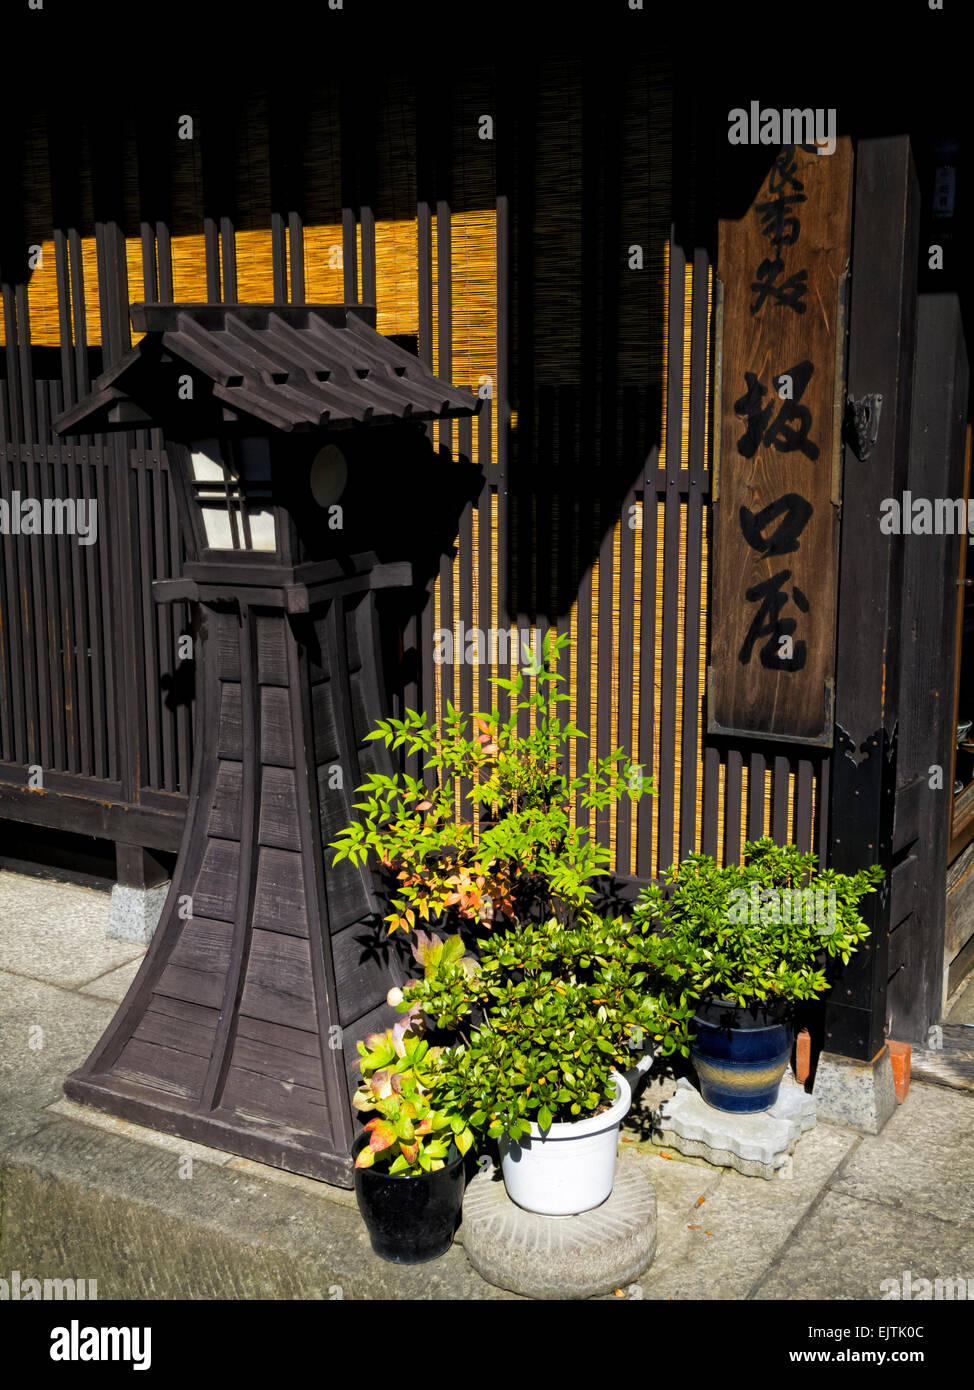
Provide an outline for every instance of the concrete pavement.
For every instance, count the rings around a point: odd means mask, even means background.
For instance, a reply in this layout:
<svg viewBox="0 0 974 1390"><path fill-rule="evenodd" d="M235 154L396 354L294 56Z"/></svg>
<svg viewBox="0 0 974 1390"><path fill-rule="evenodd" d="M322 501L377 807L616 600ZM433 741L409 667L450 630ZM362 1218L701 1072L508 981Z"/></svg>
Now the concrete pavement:
<svg viewBox="0 0 974 1390"><path fill-rule="evenodd" d="M140 947L106 938L108 894L0 871L0 1174L3 1180L0 1278L97 1278L99 1299L254 1298L511 1299L472 1272L459 1241L443 1259L411 1270L374 1257L351 1193L105 1117L67 1102L60 1089L65 1075L82 1061L112 1016L141 960ZM905 1102L878 1137L823 1123L798 1142L791 1179L753 1178L659 1151L644 1137L647 1099L623 1130L623 1149L649 1177L658 1193L659 1235L655 1261L625 1296L653 1300L881 1299L891 1279L967 1279L974 1297L974 1095L915 1081Z"/></svg>

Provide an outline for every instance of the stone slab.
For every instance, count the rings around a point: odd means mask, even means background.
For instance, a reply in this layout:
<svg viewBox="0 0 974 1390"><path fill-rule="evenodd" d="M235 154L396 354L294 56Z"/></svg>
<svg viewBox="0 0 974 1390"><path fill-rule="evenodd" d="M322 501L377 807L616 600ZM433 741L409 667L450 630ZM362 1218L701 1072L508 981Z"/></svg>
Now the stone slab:
<svg viewBox="0 0 974 1390"><path fill-rule="evenodd" d="M63 1098L63 1078L83 1061L112 1018L114 1006L106 1001L85 997L39 981L0 970L0 1142L29 1132L47 1121L43 1108Z"/></svg>
<svg viewBox="0 0 974 1390"><path fill-rule="evenodd" d="M784 1081L774 1106L765 1112L742 1114L720 1111L707 1104L699 1093L685 1078L680 1078L674 1097L661 1104L655 1123L653 1139L659 1146L704 1159L715 1166L735 1169L746 1176L791 1178L793 1174L792 1156L800 1136L817 1123L815 1101L795 1082Z"/></svg>
<svg viewBox="0 0 974 1390"><path fill-rule="evenodd" d="M902 1288L904 1271L910 1271L912 1279L974 1277L974 1226L930 1220L912 1212L864 1201L837 1191L828 1191L749 1296L757 1300L849 1300L856 1301L896 1299L895 1289L885 1281L896 1280ZM889 1324L912 1322L929 1304L921 1303L909 1319L894 1300L889 1308ZM957 1327L965 1326L963 1309L957 1307Z"/></svg>
<svg viewBox="0 0 974 1390"><path fill-rule="evenodd" d="M576 1216L550 1217L524 1211L508 1197L499 1169L484 1171L471 1180L464 1198L462 1234L464 1251L473 1268L492 1285L539 1300L566 1300L596 1297L632 1283L652 1262L656 1240L656 1193L639 1161L624 1155L618 1162L612 1194L600 1207Z"/></svg>
<svg viewBox="0 0 974 1390"><path fill-rule="evenodd" d="M230 1153L186 1140L180 1137L149 1129L101 1112L64 1097L46 1108L46 1114L68 1119L147 1144L178 1156L178 1160L192 1159L193 1163L204 1162L219 1165L228 1164L233 1157Z"/></svg>
<svg viewBox="0 0 974 1390"><path fill-rule="evenodd" d="M686 1159L663 1160L659 1151L647 1152L639 1159L646 1165L657 1194L659 1208L656 1256L650 1268L636 1281L641 1299L656 1301L746 1300L777 1259L788 1259L793 1236L863 1136L821 1124L804 1135L793 1156L794 1174L792 1181L759 1181L728 1168L702 1167ZM834 1253L837 1261L849 1257L838 1249Z"/></svg>
<svg viewBox="0 0 974 1390"><path fill-rule="evenodd" d="M0 1231L0 1271L20 1270L21 1277L96 1279L98 1299L151 1300L306 1299L330 1301L513 1300L517 1295L488 1284L475 1273L457 1244L436 1261L416 1267L394 1265L374 1255L360 1213L330 1199L332 1190L324 1183L302 1188L264 1179L264 1175L208 1162L194 1163L190 1176L175 1154L96 1127L59 1117L0 1155L0 1174L4 1195L3 1227Z"/></svg>
<svg viewBox="0 0 974 1390"><path fill-rule="evenodd" d="M108 939L106 935L110 899L106 893L71 884L54 883L2 870L0 874L0 968L68 989L76 989L139 955L136 945Z"/></svg>
<svg viewBox="0 0 974 1390"><path fill-rule="evenodd" d="M813 1089L820 1117L834 1123L849 1125L870 1134L878 1134L897 1110L894 1078L888 1049L885 1045L872 1061L864 1061L824 1052L819 1057Z"/></svg>
<svg viewBox="0 0 974 1390"><path fill-rule="evenodd" d="M880 1136L866 1136L835 1184L836 1190L883 1208L907 1209L919 1217L944 1221L965 1221L974 1228L974 1100L970 1096L914 1081L906 1099Z"/></svg>
<svg viewBox="0 0 974 1390"><path fill-rule="evenodd" d="M145 955L141 952L128 962L82 986L80 993L86 995L120 1004L125 996L141 965Z"/></svg>
<svg viewBox="0 0 974 1390"><path fill-rule="evenodd" d="M139 888L116 883L112 888L107 930L108 937L145 946L150 942L160 919L170 885L167 881L163 884L147 888Z"/></svg>

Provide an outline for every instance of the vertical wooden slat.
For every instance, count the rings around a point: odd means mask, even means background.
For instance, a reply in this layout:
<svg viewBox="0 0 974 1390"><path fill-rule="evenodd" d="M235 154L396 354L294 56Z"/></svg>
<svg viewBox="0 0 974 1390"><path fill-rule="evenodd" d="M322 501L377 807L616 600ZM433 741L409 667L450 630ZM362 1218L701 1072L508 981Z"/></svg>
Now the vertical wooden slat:
<svg viewBox="0 0 974 1390"><path fill-rule="evenodd" d="M69 282L70 272L67 234L60 225L54 228L55 262L62 378L62 394L66 409L77 401L77 382L71 325Z"/></svg>
<svg viewBox="0 0 974 1390"><path fill-rule="evenodd" d="M699 691L700 673L699 639L701 610L705 601L702 589L703 493L706 482L706 452L708 325L708 259L704 247L694 247L692 267L691 337L689 348L690 408L688 454L688 492L686 508L686 537L684 587L685 617L683 642L681 816L679 847L681 858L695 849L697 831L698 749L701 716Z"/></svg>
<svg viewBox="0 0 974 1390"><path fill-rule="evenodd" d="M6 387L6 399L9 428L8 438L14 442L20 442L24 439L21 391L21 371L18 350L18 339L15 285L11 277L13 273L0 260L0 276L2 280L0 291L2 295L7 376Z"/></svg>
<svg viewBox="0 0 974 1390"><path fill-rule="evenodd" d="M513 128L515 105L508 86L500 85L497 94L496 160L497 178L496 213L496 263L497 372L493 424L496 439L497 525L495 540L495 579L497 598L498 625L502 627L508 624L511 604L510 587L510 508L509 504L511 387L511 296L512 292L511 207L511 191L514 174L514 135ZM495 689L495 699L502 718L506 718L509 708L507 692Z"/></svg>
<svg viewBox="0 0 974 1390"><path fill-rule="evenodd" d="M639 579L641 591L638 751L638 760L646 781L655 775L656 768L654 748L657 714L655 696L657 564L658 498L656 487L658 448L654 445L644 465L642 518L642 561ZM653 816L653 799L645 795L637 805L637 877L648 880L655 870L652 838Z"/></svg>
<svg viewBox="0 0 974 1390"><path fill-rule="evenodd" d="M145 467L147 485L151 483L152 544L143 546L147 556L145 586L150 602L146 631L147 657L156 648L156 683L148 682L150 723L161 725L161 774L158 784L150 778L149 785L158 785L168 791L176 790L178 770L175 759L172 716L165 703L162 685L162 674L174 675L176 663L172 642L172 613L170 607L151 603L151 578L159 575L164 567L167 548L166 526L167 498L164 490L168 480L154 461ZM156 719L151 718L151 711L156 711Z"/></svg>
<svg viewBox="0 0 974 1390"><path fill-rule="evenodd" d="M661 697L660 701L658 858L661 869L669 865L674 857L678 623L681 510L679 484L681 464L684 343L683 338L685 268L685 254L673 234L670 243L668 317L666 475L664 523ZM656 532L646 539L655 547Z"/></svg>
<svg viewBox="0 0 974 1390"><path fill-rule="evenodd" d="M459 554L460 562L458 592L459 602L459 617L465 634L476 626L473 599L473 569L476 559L473 544L473 503L469 500L464 507L459 526ZM469 716L473 709L474 667L465 660L467 639L455 649L455 659L460 662L459 675L460 711ZM472 437L472 419L467 417L458 421L458 456L461 463L469 463L473 452ZM463 819L471 819L473 813L469 798L470 786L466 782L461 784L461 801L460 812Z"/></svg>
<svg viewBox="0 0 974 1390"><path fill-rule="evenodd" d="M771 835L776 844L783 845L788 842L789 834L788 816L789 804L789 778L791 763L787 756L775 754L773 767Z"/></svg>
<svg viewBox="0 0 974 1390"><path fill-rule="evenodd" d="M95 561L94 552L106 545L105 534L106 518L104 500L96 495L93 471L84 460L85 450L77 450L62 472L57 461L60 449L52 451L54 480L66 476L70 481L65 485L71 496L84 499L96 507L98 542L83 548L71 544L69 562L61 548L58 575L59 590L64 595L65 586L70 586L72 621L70 632L65 619L62 641L65 645L63 668L65 674L64 713L67 765L70 771L72 750L77 748L78 770L82 775L104 775L98 767L92 727L100 717L99 700L103 699L100 677L101 649L89 626L91 579ZM55 418L63 408L59 383L55 381L52 385L51 410ZM69 607L67 597L62 597L60 613L66 614Z"/></svg>
<svg viewBox="0 0 974 1390"><path fill-rule="evenodd" d="M436 189L437 295L436 310L437 375L447 381L452 380L452 316L453 306L452 283L452 194L450 161L451 101L449 90L440 93L441 100L438 115L435 167ZM438 627L454 632L454 596L453 553L451 548L440 559ZM452 451L453 425L448 419L439 422L437 434L440 452L448 454ZM453 667L441 671L442 682L441 693L442 707L445 713L447 699L453 699ZM454 648L454 660L462 660L463 652Z"/></svg>
<svg viewBox="0 0 974 1390"><path fill-rule="evenodd" d="M168 561L168 575L175 576L179 574L183 557L183 549L175 494L167 459L161 454L158 465L165 475L165 504L167 509ZM176 708L176 736L178 777L173 790L185 793L188 789L190 781L192 738L191 707L182 702ZM180 636L191 631L191 623L186 620L188 611L184 605L173 605L172 619L174 635ZM179 669L181 663L177 653L175 669ZM195 661L195 641L193 656L184 660Z"/></svg>
<svg viewBox="0 0 974 1390"><path fill-rule="evenodd" d="M156 191L161 185L168 185L169 177L168 160L164 157L156 126L144 112L139 112L136 128L136 141L142 265L142 291L146 303L159 302L159 255L157 246L154 203L158 195Z"/></svg>
<svg viewBox="0 0 974 1390"><path fill-rule="evenodd" d="M224 102L213 92L201 111L199 145L202 165L203 239L205 258L207 302L219 303L222 296L222 284L220 258L220 200L218 195L219 165L221 158L217 128ZM186 158L195 158L196 141L186 141Z"/></svg>
<svg viewBox="0 0 974 1390"><path fill-rule="evenodd" d="M42 533L19 541L24 565L24 577L29 588L28 624L32 640L30 661L34 664L36 737L35 758L47 772L53 765L53 735L51 719L51 675L48 657L45 591L45 570L54 541ZM21 336L19 345L22 364L27 362L22 374L22 385L32 394L29 406L25 395L24 418L29 444L35 444L37 437L37 411L32 370L30 364L30 330L26 299L26 286L18 286L18 326ZM36 448L26 447L23 457L24 494L30 498L41 500L45 491L40 480Z"/></svg>
<svg viewBox="0 0 974 1390"><path fill-rule="evenodd" d="M764 814L765 781L767 765L767 758L764 751L752 748L749 758L747 825L747 839L755 840L763 836Z"/></svg>
<svg viewBox="0 0 974 1390"><path fill-rule="evenodd" d="M800 757L798 761L795 804L796 813L795 842L803 852L811 851L812 819L813 765L808 757Z"/></svg>
<svg viewBox="0 0 974 1390"><path fill-rule="evenodd" d="M105 634L112 631L111 578L112 531L115 525L112 509L115 498L111 471L104 453L100 450L95 459L96 494L99 500L100 526L99 546L90 548L98 553L90 557L88 586L93 658L92 704L93 716L93 739L96 761L102 775L113 781L119 778L119 753L116 723L110 713L115 707L115 644L105 640Z"/></svg>
<svg viewBox="0 0 974 1390"><path fill-rule="evenodd" d="M148 133L160 167L150 179L153 203L150 215L154 223L156 248L155 255L158 280L159 302L172 303L174 299L172 249L173 195L172 187L173 173L169 134L169 111L160 110L158 117L153 121Z"/></svg>
<svg viewBox="0 0 974 1390"><path fill-rule="evenodd" d="M141 739L144 703L143 644L133 583L138 567L133 551L132 516L132 471L129 465L131 436L129 432L109 437L107 444L111 481L111 509L117 523L111 528L111 545L98 548L111 551L111 579L102 568L104 631L118 633L116 679L106 710L109 744L117 744L122 796L134 803L143 780ZM122 132L117 122L92 143L95 210L95 237L99 283L99 309L105 364L111 366L130 345L127 272L124 238L124 208L122 192Z"/></svg>
<svg viewBox="0 0 974 1390"><path fill-rule="evenodd" d="M285 164L286 172L288 254L290 271L290 302L303 303L306 299L304 239L304 219L306 204L306 181L303 155L308 112L303 103L297 110L291 107L292 117L289 127L288 149Z"/></svg>
<svg viewBox="0 0 974 1390"><path fill-rule="evenodd" d="M356 126L359 133L359 144L356 152L357 200L360 222L362 302L367 305L377 305L376 243L375 232L375 205L378 191L376 185L376 155L377 125L375 115L376 104L371 94L363 101L361 87L355 91L356 115Z"/></svg>
<svg viewBox="0 0 974 1390"><path fill-rule="evenodd" d="M3 615L9 614L14 610L8 597L6 572L4 566L0 564L0 761L9 762L14 760L13 708L11 648L9 638L11 623L3 619ZM0 433L0 477L6 482L8 471L6 437ZM4 422L5 396L5 383L0 378L0 427Z"/></svg>
<svg viewBox="0 0 974 1390"><path fill-rule="evenodd" d="M742 780L743 759L741 750L736 747L728 748L726 760L724 820L724 864L739 863L743 807L742 802Z"/></svg>
<svg viewBox="0 0 974 1390"><path fill-rule="evenodd" d="M432 142L425 89L416 92L417 114L416 195L417 199L417 294L418 354L421 361L431 368L433 361L433 323L432 214L431 199L434 195L433 182ZM418 698L407 689L406 699L415 709L421 707L432 715L436 677L433 635L438 620L434 612L433 581L427 582L425 595L416 594L422 606L414 628L418 648L416 665L420 683ZM409 775L419 776L418 754L405 759Z"/></svg>
<svg viewBox="0 0 974 1390"><path fill-rule="evenodd" d="M478 602L477 625L489 645L489 631L492 624L491 609L492 586L496 581L494 569L495 559L495 547L492 532L492 500L493 490L491 482L492 400L488 398L483 401L477 420L477 453L484 480L477 503L478 537L477 555L472 562L478 565ZM493 688L490 684L491 670L489 649L482 653L475 696L477 710L488 713L493 703Z"/></svg>
<svg viewBox="0 0 974 1390"><path fill-rule="evenodd" d="M73 223L69 228L68 241L71 299L75 353L75 372L77 399L83 399L90 391L90 375L88 357L82 240L77 224ZM79 444L92 444L91 435L75 436ZM77 203L75 209L76 216L81 213Z"/></svg>
<svg viewBox="0 0 974 1390"><path fill-rule="evenodd" d="M600 404L598 474L599 577L597 662L601 676L598 682L596 744L597 756L607 757L613 749L613 675L619 664L619 644L613 616L615 565L614 543L617 515L615 480L617 476L620 423L618 416L618 349L615 335L607 335L600 341ZM601 212L600 318L603 324L617 324L619 313L619 162L622 140L619 84L614 80L601 88L598 103L601 116L599 205ZM610 846L611 810L607 808L596 816L598 842Z"/></svg>
<svg viewBox="0 0 974 1390"><path fill-rule="evenodd" d="M531 611L531 564L536 549L531 505L536 478L534 324L534 229L537 149L535 92L526 84L519 96L516 187L517 303L517 334L516 353L518 425L516 439L514 485L511 489L510 542L507 564L511 579L510 606L502 621L510 621L514 627L512 663L522 665L521 630L530 628L535 616ZM530 710L518 712L517 727L523 738L530 730Z"/></svg>
<svg viewBox="0 0 974 1390"><path fill-rule="evenodd" d="M79 548L74 539L65 535L44 537L42 556L43 573L41 598L43 659L49 672L48 713L51 746L49 766L60 769L65 768L64 713L64 690L59 676L58 607L57 601L58 583L57 575L63 559L61 542L67 541L68 547ZM65 498L76 496L76 492L62 492L55 481L53 463L57 450L46 445L50 432L51 408L48 382L40 380L37 384L37 409L38 431L44 443L38 460L39 497Z"/></svg>
<svg viewBox="0 0 974 1390"><path fill-rule="evenodd" d="M221 292L223 302L232 303L238 300L236 233L238 210L234 174L238 140L248 141L244 114L239 116L228 96L222 101L218 112L211 113L209 121L216 126L211 132L209 145L204 147L204 190L210 185L212 213L219 233ZM273 276L277 300L284 259L281 239L272 232ZM286 299L286 288L281 290L280 299Z"/></svg>
<svg viewBox="0 0 974 1390"><path fill-rule="evenodd" d="M704 748L703 822L701 851L716 859L718 853L719 837L719 792L720 758L719 750L709 745Z"/></svg>
<svg viewBox="0 0 974 1390"><path fill-rule="evenodd" d="M22 405L22 420L25 440L29 443L36 443L38 438L36 414L36 405L31 343L30 322L26 278L29 273L25 267L22 273L25 278L16 284L15 294L18 326L18 348Z"/></svg>
<svg viewBox="0 0 974 1390"><path fill-rule="evenodd" d="M362 262L362 300L365 305L375 305L377 301L375 219L373 207L364 202L360 209L361 246Z"/></svg>
<svg viewBox="0 0 974 1390"><path fill-rule="evenodd" d="M356 153L358 142L358 132L355 126L355 112L350 84L343 83L339 100L341 139L341 176L343 271L344 299L346 303L359 303L357 261L357 227L356 210L358 202L357 192Z"/></svg>
<svg viewBox="0 0 974 1390"><path fill-rule="evenodd" d="M627 752L631 751L635 681L635 566L636 554L634 521L637 515L631 510L634 493L629 491L623 497L619 555L620 576L618 630L618 705L615 744ZM638 456L638 391L632 386L623 391L622 408L621 459L627 475ZM626 795L618 804L617 825L617 861L620 874L634 871L635 865L630 866L630 846L632 819L632 803Z"/></svg>
<svg viewBox="0 0 974 1390"><path fill-rule="evenodd" d="M582 110L582 190L580 216L581 250L580 325L579 458L581 465L576 475L581 483L576 500L577 572L579 576L577 605L576 646L573 671L576 699L576 725L589 737L577 744L580 765L596 756L597 707L593 709L591 694L591 673L598 660L597 637L592 624L593 567L598 551L597 485L590 470L599 442L597 433L598 379L600 351L598 323L600 264L599 249L600 105L602 93L595 79L583 81ZM522 195L529 199L534 170L527 169L523 179L528 186L523 195L519 181L519 256L525 256L530 266L530 220L522 220L520 202ZM579 807L576 814L578 826L589 827L592 819L587 808ZM530 402L519 397L519 441L524 414L530 411ZM531 313L530 301L525 306L519 296L519 336L524 313ZM527 214L533 213L533 203L528 200ZM523 464L518 470L523 478Z"/></svg>
<svg viewBox="0 0 974 1390"><path fill-rule="evenodd" d="M12 759L20 764L27 763L28 730L27 725L27 685L25 653L26 641L22 621L13 617L20 614L19 581L19 569L17 561L17 544L8 539L0 548L5 575L5 613L8 617L4 625L10 658L10 704L12 731ZM14 461L16 456L15 448L8 448L4 465L5 479L12 491L19 472ZM8 402L11 393L5 389Z"/></svg>
<svg viewBox="0 0 974 1390"><path fill-rule="evenodd" d="M35 644L35 626L41 615L36 611L33 595L32 570L30 550L33 538L21 535L12 546L15 556L17 580L18 613L23 624L22 656L23 660L23 693L26 715L26 747L24 761L31 765L42 763L38 726L37 660ZM15 473L17 491L30 496L28 474L23 462L18 462Z"/></svg>
<svg viewBox="0 0 974 1390"><path fill-rule="evenodd" d="M13 725L14 711L13 667L11 646L8 634L11 625L5 621L0 628L0 761L11 762L16 761L15 738ZM0 614L12 612L8 589L6 567L0 563ZM8 472L5 445L0 444L0 470L6 479ZM0 407L2 407L4 382L0 381Z"/></svg>
<svg viewBox="0 0 974 1390"><path fill-rule="evenodd" d="M823 755L818 763L817 794L817 802L815 814L815 844L811 847L817 852L820 866L825 867L829 861L829 851L831 831L830 813L831 809L831 760Z"/></svg>
<svg viewBox="0 0 974 1390"><path fill-rule="evenodd" d="M16 198L0 230L0 279L2 286L7 372L7 398L13 442L33 442L35 434L32 374L25 281L27 273L25 235L20 198ZM43 617L34 604L34 551L39 537L22 536L4 539L3 549L12 553L14 581L7 592L13 596L12 626L21 627L19 653L22 678L18 695L24 706L24 740L22 761L32 764L43 762L39 732L37 622ZM28 497L38 495L31 489L27 450L21 449L8 453L10 489ZM20 193L24 131L13 121L5 176L16 193Z"/></svg>
<svg viewBox="0 0 974 1390"><path fill-rule="evenodd" d="M288 212L291 202L291 176L289 147L293 138L290 124L286 93L276 89L271 93L269 112L269 134L272 268L273 276L273 297L275 302L282 303L288 301L288 254L293 244L289 235Z"/></svg>

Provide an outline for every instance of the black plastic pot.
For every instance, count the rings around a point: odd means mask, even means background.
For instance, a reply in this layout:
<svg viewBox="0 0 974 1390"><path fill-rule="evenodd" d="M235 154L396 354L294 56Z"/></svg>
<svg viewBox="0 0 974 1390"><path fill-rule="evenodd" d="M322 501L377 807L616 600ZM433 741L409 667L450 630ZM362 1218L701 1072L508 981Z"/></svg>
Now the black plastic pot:
<svg viewBox="0 0 974 1390"><path fill-rule="evenodd" d="M791 1001L773 1000L744 1009L727 1000L711 998L698 1004L693 1022L695 1036L690 1055L699 1080L704 1101L716 1109L738 1113L754 1113L769 1109L777 1099L780 1083L787 1066L793 1043L793 1011Z"/></svg>
<svg viewBox="0 0 974 1390"><path fill-rule="evenodd" d="M464 1162L456 1147L451 1145L445 1166L432 1173L390 1176L386 1168L354 1169L354 1181L358 1206L369 1233L373 1251L382 1258L398 1264L422 1263L439 1257L450 1248L458 1225L465 1183ZM370 1135L362 1134L353 1145L353 1158L367 1144Z"/></svg>

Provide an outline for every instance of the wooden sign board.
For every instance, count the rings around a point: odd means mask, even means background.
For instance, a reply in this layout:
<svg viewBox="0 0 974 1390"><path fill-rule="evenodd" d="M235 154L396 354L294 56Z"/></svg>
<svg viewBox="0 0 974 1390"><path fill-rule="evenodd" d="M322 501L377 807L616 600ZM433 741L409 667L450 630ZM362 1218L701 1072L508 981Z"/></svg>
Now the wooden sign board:
<svg viewBox="0 0 974 1390"><path fill-rule="evenodd" d="M802 146L781 149L748 214L739 221L722 221L719 226L716 407L711 652L708 676L708 731L831 747L842 420L844 391L845 285L850 246L852 155L849 139L841 139L830 156Z"/></svg>

